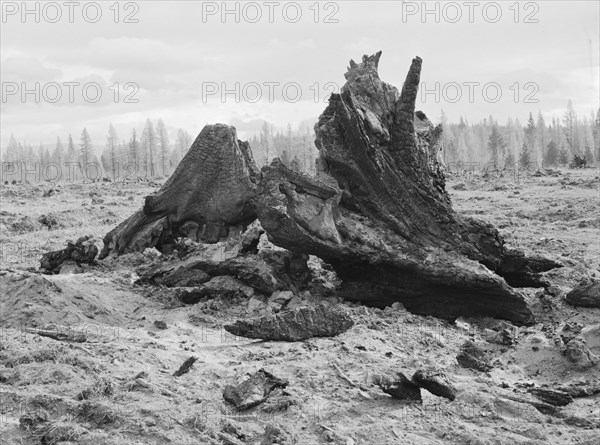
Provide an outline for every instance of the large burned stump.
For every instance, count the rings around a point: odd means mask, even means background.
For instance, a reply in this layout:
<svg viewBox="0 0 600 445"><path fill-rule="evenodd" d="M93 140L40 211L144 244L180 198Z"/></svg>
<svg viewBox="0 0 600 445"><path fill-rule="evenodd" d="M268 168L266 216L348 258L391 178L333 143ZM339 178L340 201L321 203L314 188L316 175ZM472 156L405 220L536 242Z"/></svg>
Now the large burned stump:
<svg viewBox="0 0 600 445"><path fill-rule="evenodd" d="M112 253L120 254L132 251L140 251L147 247L162 247L173 242L178 237L183 236L209 243L214 243L227 236L231 227L244 227L256 219L254 204L255 192L259 174L247 142L238 141L235 128L221 124L205 126L172 175L157 193L146 197L144 207L138 211L106 235L100 259Z"/></svg>
<svg viewBox="0 0 600 445"><path fill-rule="evenodd" d="M237 140L234 128L218 124L205 127L173 174L157 194L147 197L143 208L106 235L101 257L154 247L164 251L177 237L184 236L211 244L226 237L231 229L246 226L258 217L271 242L290 251L295 255L313 254L330 263L343 283L339 292L347 299L382 308L398 301L411 312L451 319L461 316L481 315L507 319L518 324L530 323L534 319L522 295L510 286L545 286L539 273L561 265L541 257L527 257L522 252L507 249L497 230L489 223L456 214L446 191L443 167L438 160L438 144L442 131L440 126L434 127L423 113L415 109L422 59L414 58L401 92L378 78L380 52L357 63L351 61L341 93L333 95L315 127L320 169L316 178L294 172L277 161L257 172L248 144ZM250 245L242 248L240 258L215 266L192 260L186 265L195 271L161 270L155 278L201 283L210 276L233 275L268 294L274 289L264 284L260 257L248 255L256 246Z"/></svg>
<svg viewBox="0 0 600 445"><path fill-rule="evenodd" d="M401 92L380 80L378 73L380 52L370 57L364 56L362 63L351 62L340 94L332 94L328 105L315 127L322 171L318 180L294 172L278 162L263 168L258 209L260 222L272 242L289 250L317 255L331 264L343 282L342 293L345 298L381 307L400 301L409 311L451 319L464 315L485 315L509 319L516 323L531 323L533 317L522 296L498 274L506 271L506 279L518 285L544 285L537 273L559 265L539 258L531 261L519 253L507 250L497 230L490 224L455 214L446 190L443 170L437 156L441 128L433 126L422 112L414 113L421 68L421 58L414 59ZM520 268L511 267L517 259Z"/></svg>

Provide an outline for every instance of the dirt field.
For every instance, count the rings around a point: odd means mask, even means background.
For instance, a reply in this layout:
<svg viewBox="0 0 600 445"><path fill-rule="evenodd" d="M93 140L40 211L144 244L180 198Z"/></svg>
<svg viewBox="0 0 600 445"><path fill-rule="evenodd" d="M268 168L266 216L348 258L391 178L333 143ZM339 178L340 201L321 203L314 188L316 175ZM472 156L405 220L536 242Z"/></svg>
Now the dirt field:
<svg viewBox="0 0 600 445"><path fill-rule="evenodd" d="M509 444L600 443L600 394L580 398L553 413L543 413L521 399L535 400L527 391L528 387L600 384L600 365L578 370L563 354L560 336L566 324L580 326L592 352L600 357L600 309L577 309L565 303L563 295L584 279L600 278L600 179L598 169L556 171L549 175L512 178L453 177L447 183L456 211L494 223L511 246L550 257L565 265L544 275L555 288L554 295L539 289L523 289L539 323L526 329L509 326L516 339L511 346L489 342L491 320L459 319L456 324L408 313L401 308L374 309L329 299L328 303L341 305L355 321L354 327L340 336L288 343L254 341L230 335L220 327L226 322L267 311L266 305L255 299L209 300L188 307L178 301L172 289L134 284L140 270L160 260L151 254L132 254L82 267L82 273L47 276L36 272L42 252L63 248L66 240L92 234L101 248L103 236L138 207L161 183L124 183L4 185L1 190L0 233L2 237L0 380L0 429L3 444L73 443L98 444L314 444L318 443L353 444ZM459 391L454 402L424 392L422 405L395 400L370 383L372 374L414 373L418 369L442 370ZM262 368L289 381L289 386L255 408L239 413L223 400L223 388ZM485 347L493 357L493 370L481 372L461 367L455 359L460 347L468 338ZM25 332L27 328L40 328L54 325L68 334L86 334L86 343L60 341ZM189 373L174 378L173 373L190 356L199 357ZM166 321L166 329L159 329L153 322ZM354 384L341 377L339 368Z"/></svg>

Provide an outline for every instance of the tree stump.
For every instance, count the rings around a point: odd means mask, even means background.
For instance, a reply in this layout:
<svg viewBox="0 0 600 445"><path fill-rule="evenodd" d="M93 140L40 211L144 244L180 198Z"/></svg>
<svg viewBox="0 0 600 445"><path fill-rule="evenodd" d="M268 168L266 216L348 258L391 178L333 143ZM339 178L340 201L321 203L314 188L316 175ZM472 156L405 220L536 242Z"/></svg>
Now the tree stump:
<svg viewBox="0 0 600 445"><path fill-rule="evenodd" d="M141 251L148 247L155 247L161 250L166 245L173 243L177 237L187 237L209 243L214 243L228 236L230 228L237 226L242 229L256 219L254 201L259 174L248 143L239 141L234 127L221 124L205 126L172 175L156 194L146 197L143 208L127 219L105 236L100 260L112 253L120 254L133 251Z"/></svg>
<svg viewBox="0 0 600 445"><path fill-rule="evenodd" d="M317 179L290 170L277 160L263 169L259 193L258 215L262 226L273 243L292 251L313 254L330 263L343 281L341 293L347 299L383 307L399 300L409 311L451 319L464 315L485 315L504 318L520 324L532 323L533 317L523 297L499 275L506 271L506 279L518 285L544 285L537 273L560 265L537 257L531 261L521 253L507 250L498 232L491 224L456 214L446 191L443 167L438 159L438 143L442 130L440 126L434 127L423 112L414 112L421 68L421 58L414 58L401 92L379 79L378 66L381 51L372 56L364 56L361 63L351 62L340 94L332 94L328 106L315 125L321 170ZM520 268L511 267L517 261Z"/></svg>
<svg viewBox="0 0 600 445"><path fill-rule="evenodd" d="M153 247L163 250L182 235L211 244L226 237L231 228L249 225L257 216L270 241L296 255L313 254L330 263L343 283L339 293L347 299L383 308L399 301L411 312L453 320L459 316L488 316L507 319L517 324L527 324L534 321L523 296L510 286L545 286L539 273L561 265L545 258L525 256L522 252L507 249L501 236L491 224L456 214L446 191L443 165L438 157L441 126L434 127L424 113L415 109L422 62L418 57L413 60L401 92L379 79L378 67L381 51L372 56L364 56L361 63L351 62L340 94L332 94L328 105L315 126L319 170L316 178L293 171L277 160L257 172L248 143L238 141L233 127L218 124L205 127L173 174L157 194L147 197L143 208L106 235L104 248L100 257ZM250 243L245 249L256 250Z"/></svg>

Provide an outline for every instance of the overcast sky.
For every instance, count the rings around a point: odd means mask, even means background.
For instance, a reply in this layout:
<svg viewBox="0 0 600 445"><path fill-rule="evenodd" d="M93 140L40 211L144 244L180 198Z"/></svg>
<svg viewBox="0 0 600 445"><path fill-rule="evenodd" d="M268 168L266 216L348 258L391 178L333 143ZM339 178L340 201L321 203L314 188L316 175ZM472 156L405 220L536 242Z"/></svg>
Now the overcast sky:
<svg viewBox="0 0 600 445"><path fill-rule="evenodd" d="M570 98L579 114L589 116L599 105L599 43L600 13L598 1L551 1L529 2L476 2L472 7L466 2L426 2L432 13L422 17L422 2L362 1L316 2L254 2L227 2L234 12L222 17L222 2L156 1L120 3L118 18L111 2L99 2L100 10L88 2L81 2L71 11L62 1L47 6L42 2L30 2L29 9L39 8L39 24L35 12L22 16L20 2L2 2L1 59L2 96L1 141L3 148L12 132L18 140L48 143L71 132L76 140L85 126L97 146L104 145L109 122L114 123L121 139L128 139L130 127L141 128L146 117L163 119L171 131L181 126L195 135L208 123L265 119L281 127L317 117L324 108L327 96L344 82L344 73L349 60L381 50L380 78L400 88L412 58L417 55L423 59L422 86L431 93L420 97L420 108L433 120L439 120L441 108L453 122L463 115L473 122L492 115L502 122L517 116L523 124L530 112L541 110L545 117L560 116ZM35 92L35 83L40 84L38 101L35 93L21 96L23 86ZM63 98L55 102L59 88ZM223 97L223 88L233 91Z"/></svg>

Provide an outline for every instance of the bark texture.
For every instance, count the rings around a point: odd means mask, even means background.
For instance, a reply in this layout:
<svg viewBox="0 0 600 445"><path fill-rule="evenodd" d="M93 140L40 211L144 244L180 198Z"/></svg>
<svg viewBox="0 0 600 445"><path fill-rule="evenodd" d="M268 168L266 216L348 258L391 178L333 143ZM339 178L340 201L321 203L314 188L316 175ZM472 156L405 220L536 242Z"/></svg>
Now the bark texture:
<svg viewBox="0 0 600 445"><path fill-rule="evenodd" d="M569 292L566 296L566 301L574 306L583 307L591 307L600 308L600 282L593 282L591 283L585 283L581 284Z"/></svg>
<svg viewBox="0 0 600 445"><path fill-rule="evenodd" d="M259 172L255 165L248 142L239 141L234 127L221 124L205 126L172 175L157 193L146 197L142 208L106 235L100 259L112 253L120 254L132 251L141 251L148 247L155 247L161 250L165 245L173 243L176 238L183 236L209 243L214 243L228 236L231 227L243 228L257 218L254 203Z"/></svg>
<svg viewBox="0 0 600 445"><path fill-rule="evenodd" d="M314 307L302 307L255 319L238 320L232 324L223 326L225 330L237 336L273 341L299 341L315 337L333 337L350 329L354 324L353 320L346 314L337 309L322 305L318 305Z"/></svg>
<svg viewBox="0 0 600 445"><path fill-rule="evenodd" d="M459 316L488 316L507 319L517 324L533 323L533 316L522 295L510 286L531 287L546 285L539 273L561 265L545 258L525 256L522 252L508 249L492 224L455 214L446 188L443 167L438 158L441 126L435 127L422 111L414 111L422 64L418 57L413 60L401 91L380 80L378 72L380 52L357 63L351 60L340 94L332 94L328 105L315 126L319 171L316 178L292 171L277 160L258 173L247 143L238 141L234 127L218 124L204 128L174 173L157 194L147 197L143 208L106 235L101 257L152 247L164 250L178 237L185 236L207 243L214 243L226 237L232 228L241 229L258 217L271 242L290 251L305 264L305 254L313 254L330 263L343 283L339 293L347 299L383 308L399 300L410 311L452 320ZM282 289L280 280L271 279L277 272L256 255L256 237L250 237L248 242L241 241L243 257L223 261L217 265L191 259L179 269L162 269L152 278L170 285L203 286L208 278L225 274L233 276L266 294ZM295 288L304 286L307 276L300 268Z"/></svg>
<svg viewBox="0 0 600 445"><path fill-rule="evenodd" d="M401 92L379 79L378 64L381 52L357 62L351 61L341 93L333 95L315 127L321 170L316 180L292 171L279 162L263 168L258 210L260 222L273 243L293 251L313 254L332 264L339 277L343 280L342 295L346 298L381 307L400 301L409 311L451 319L464 315L486 315L503 318L522 324L533 322L533 317L522 296L508 285L544 285L537 272L558 266L554 262L538 258L531 261L519 252L507 250L497 230L490 224L455 214L446 190L443 168L437 157L441 128L433 126L423 113L414 109L421 69L421 58L414 58ZM507 281L497 274L505 272Z"/></svg>

